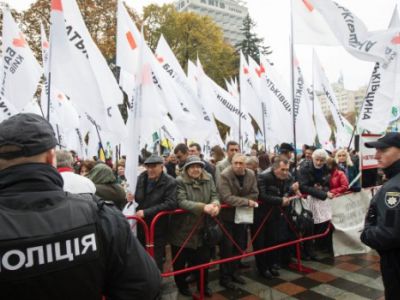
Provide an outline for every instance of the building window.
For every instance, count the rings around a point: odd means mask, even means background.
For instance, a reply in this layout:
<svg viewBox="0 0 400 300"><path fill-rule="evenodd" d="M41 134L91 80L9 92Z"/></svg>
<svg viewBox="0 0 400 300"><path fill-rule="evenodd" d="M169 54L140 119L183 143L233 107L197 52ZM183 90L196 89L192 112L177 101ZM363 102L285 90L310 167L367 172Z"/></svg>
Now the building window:
<svg viewBox="0 0 400 300"><path fill-rule="evenodd" d="M208 4L210 5L214 5L214 0L208 0Z"/></svg>
<svg viewBox="0 0 400 300"><path fill-rule="evenodd" d="M201 3L205 3L206 5L206 0L201 0Z"/></svg>
<svg viewBox="0 0 400 300"><path fill-rule="evenodd" d="M220 8L224 9L225 8L225 4L222 2L220 2Z"/></svg>

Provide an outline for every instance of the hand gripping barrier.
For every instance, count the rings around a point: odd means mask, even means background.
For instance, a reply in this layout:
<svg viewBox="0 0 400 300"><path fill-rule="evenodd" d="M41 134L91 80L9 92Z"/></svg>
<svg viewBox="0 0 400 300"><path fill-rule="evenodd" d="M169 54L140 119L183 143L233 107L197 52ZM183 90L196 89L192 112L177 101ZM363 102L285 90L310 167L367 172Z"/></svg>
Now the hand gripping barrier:
<svg viewBox="0 0 400 300"><path fill-rule="evenodd" d="M324 237L328 235L332 227L331 223L326 230L322 233L309 236L303 237L298 233L291 222L282 210L285 221L289 224L289 226L296 236L295 240L282 243L262 249L250 251L250 247L261 231L271 214L273 208L271 208L264 217L259 227L251 238L245 250L242 250L226 229L221 221L216 218L214 218L227 238L231 241L234 246L242 254L226 258L221 259L195 266L188 267L184 269L171 271L170 269L166 272L162 274L162 277L167 277L199 270L200 274L199 292L200 292L199 296L193 295L193 299L204 299L204 270L219 264L226 263L252 256L268 252L295 245L296 247L296 253L297 263L289 266L292 268L297 268L298 271L307 273L311 271L302 265L301 260L301 255L300 244L303 242ZM158 213L153 219L150 226L149 237L149 242L147 245L147 252L154 258L154 234L155 226L159 219L167 215L182 214L188 212L182 209L178 209L173 211L163 211ZM196 230L205 214L203 214L197 221L181 246L176 255L172 260L170 268L171 267ZM225 204L221 205L221 209L231 207Z"/></svg>
<svg viewBox="0 0 400 300"><path fill-rule="evenodd" d="M150 249L154 249L150 246L152 245L153 246L155 245L150 244L150 240L149 229L147 224L144 219L141 218L136 216L127 216L126 219L129 220L135 220L136 222L132 225L131 226L131 230L133 230L136 226L138 222L140 223L142 227L144 232L145 242L146 247L145 248L148 253L153 257L154 255L149 252Z"/></svg>

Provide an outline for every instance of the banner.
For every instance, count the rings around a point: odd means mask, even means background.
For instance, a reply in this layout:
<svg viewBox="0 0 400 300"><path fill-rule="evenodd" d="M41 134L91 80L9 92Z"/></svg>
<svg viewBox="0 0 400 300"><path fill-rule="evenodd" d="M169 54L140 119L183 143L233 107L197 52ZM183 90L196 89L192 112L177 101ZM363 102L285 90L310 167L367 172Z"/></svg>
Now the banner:
<svg viewBox="0 0 400 300"><path fill-rule="evenodd" d="M381 135L373 134L362 134L360 137L360 148L361 164L361 168L362 170L373 169L378 168L378 162L375 158L376 148L367 148L365 145L366 142L375 142L379 137L380 139Z"/></svg>
<svg viewBox="0 0 400 300"><path fill-rule="evenodd" d="M333 246L334 256L368 252L369 248L361 242L360 237L361 232L364 226L364 221L372 196L370 189L363 189L361 192L348 194L325 201L331 201L332 213L332 219L331 221L335 229L333 232Z"/></svg>

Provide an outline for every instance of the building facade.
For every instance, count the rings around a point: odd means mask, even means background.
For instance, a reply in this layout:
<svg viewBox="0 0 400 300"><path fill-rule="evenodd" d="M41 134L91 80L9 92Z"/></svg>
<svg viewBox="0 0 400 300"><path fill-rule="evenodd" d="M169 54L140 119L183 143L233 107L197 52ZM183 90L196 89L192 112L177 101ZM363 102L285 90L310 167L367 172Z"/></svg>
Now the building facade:
<svg viewBox="0 0 400 300"><path fill-rule="evenodd" d="M228 42L233 46L242 41L244 37L240 30L242 27L244 19L248 13L248 9L244 6L242 1L234 0L179 0L174 2L176 9L179 11L193 12L211 17L222 29L226 40Z"/></svg>

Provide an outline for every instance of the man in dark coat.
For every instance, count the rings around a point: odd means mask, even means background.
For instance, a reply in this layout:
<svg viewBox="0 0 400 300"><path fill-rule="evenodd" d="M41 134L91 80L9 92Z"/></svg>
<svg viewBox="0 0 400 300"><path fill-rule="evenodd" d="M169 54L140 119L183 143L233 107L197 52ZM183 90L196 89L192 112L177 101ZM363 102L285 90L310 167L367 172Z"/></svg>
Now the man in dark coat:
<svg viewBox="0 0 400 300"><path fill-rule="evenodd" d="M138 204L136 216L143 218L149 227L156 213L167 210L173 210L177 208L176 195L176 180L169 175L163 172L163 158L156 155L151 155L144 163L146 170L139 175L135 195L135 200ZM155 260L161 272L165 255L165 247L167 239L169 220L169 216L163 216L155 226L154 247ZM144 233L140 225L138 225L138 237L144 246L145 244L145 240Z"/></svg>
<svg viewBox="0 0 400 300"><path fill-rule="evenodd" d="M247 244L246 237L246 229L245 224L238 224L234 223L235 217L235 211L236 207L256 207L258 195L257 180L253 171L245 168L245 163L246 159L245 155L237 153L232 157L232 165L228 167L222 172L219 180L217 186L221 201L233 207L226 208L221 211L220 215L225 227L237 244L241 247ZM225 263L220 265L220 284L225 287L230 289L234 288L232 281L242 284L246 282L238 275L239 261L233 262ZM220 246L220 253L222 259L240 254L240 252L229 239L226 235L224 235Z"/></svg>
<svg viewBox="0 0 400 300"><path fill-rule="evenodd" d="M287 229L282 216L280 208L289 206L290 200L289 196L299 193L299 186L297 182L294 182L290 174L290 162L284 158L280 157L274 160L271 170L259 174L258 181L260 207L255 212L255 219L252 230L254 236L262 224L264 218L269 214L269 216L264 225L261 229L253 244L255 250L257 250L272 246L281 242L279 235ZM272 277L281 275L277 270L277 266L280 262L278 251L273 251L262 254L256 255L256 264L259 275L267 279L272 279Z"/></svg>
<svg viewBox="0 0 400 300"><path fill-rule="evenodd" d="M361 241L378 252L381 258L381 267L382 277L385 289L385 299L390 300L399 299L400 293L400 191L400 133L389 133L374 142L364 144L370 148L376 148L375 158L378 162L378 167L382 168L388 180L375 195L372 199L370 205L369 210L366 217L364 229L361 235Z"/></svg>
<svg viewBox="0 0 400 300"><path fill-rule="evenodd" d="M63 179L56 169L55 147L57 143L52 126L43 118L34 114L18 114L2 122L0 126L0 249L1 264L0 281L1 298L17 300L28 299L69 299L84 300L88 299L101 300L103 295L108 299L153 299L159 294L161 279L159 271L153 261L133 235L125 218L112 204L92 197L67 193L63 191Z"/></svg>

